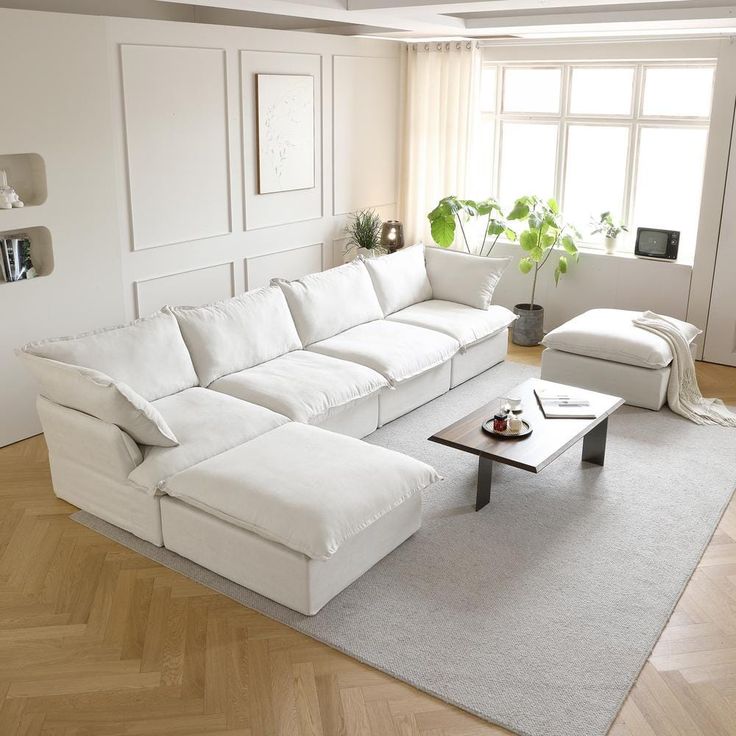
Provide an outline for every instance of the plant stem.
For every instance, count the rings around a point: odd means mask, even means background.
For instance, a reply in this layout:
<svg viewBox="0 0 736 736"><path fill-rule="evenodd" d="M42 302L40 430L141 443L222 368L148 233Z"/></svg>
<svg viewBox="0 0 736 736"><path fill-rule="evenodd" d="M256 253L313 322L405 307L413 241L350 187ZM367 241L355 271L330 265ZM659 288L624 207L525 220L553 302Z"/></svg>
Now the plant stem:
<svg viewBox="0 0 736 736"><path fill-rule="evenodd" d="M488 215L486 226L483 232L483 237L481 245L479 252L480 255L483 255L483 250L485 246L488 230L490 223L492 210Z"/></svg>
<svg viewBox="0 0 736 736"><path fill-rule="evenodd" d="M468 253L471 253L466 235L459 212L456 215L463 237L465 247Z"/></svg>
<svg viewBox="0 0 736 736"><path fill-rule="evenodd" d="M533 285L532 290L530 307L529 311L533 311L536 286L537 280L537 276L540 268L539 264L535 264L535 270L533 280Z"/></svg>

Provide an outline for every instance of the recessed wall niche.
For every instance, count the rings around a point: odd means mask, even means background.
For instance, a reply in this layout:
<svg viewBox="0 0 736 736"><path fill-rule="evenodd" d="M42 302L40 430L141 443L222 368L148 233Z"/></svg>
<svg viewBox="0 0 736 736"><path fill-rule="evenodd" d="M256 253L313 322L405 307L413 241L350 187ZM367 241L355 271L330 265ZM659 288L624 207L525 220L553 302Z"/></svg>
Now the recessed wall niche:
<svg viewBox="0 0 736 736"><path fill-rule="evenodd" d="M34 226L0 232L0 240L22 234L27 235L31 241L31 258L38 277L50 276L54 269L54 261L51 232L44 226ZM20 281L6 282L0 276L0 288L9 285L24 283L29 279L21 279Z"/></svg>
<svg viewBox="0 0 736 736"><path fill-rule="evenodd" d="M47 197L47 188L45 162L39 154L33 153L21 153L17 154L0 154L0 170L6 170L8 184L14 188L20 199L24 202L24 206L35 206L43 204Z"/></svg>

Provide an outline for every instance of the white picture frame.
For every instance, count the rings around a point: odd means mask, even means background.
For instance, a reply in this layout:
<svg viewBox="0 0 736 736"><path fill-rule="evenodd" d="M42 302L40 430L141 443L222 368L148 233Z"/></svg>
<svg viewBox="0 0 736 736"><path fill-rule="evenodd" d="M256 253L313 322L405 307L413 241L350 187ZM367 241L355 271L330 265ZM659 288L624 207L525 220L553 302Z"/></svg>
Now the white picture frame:
<svg viewBox="0 0 736 736"><path fill-rule="evenodd" d="M310 75L256 74L258 165L258 194L266 194L315 188L314 76Z"/></svg>

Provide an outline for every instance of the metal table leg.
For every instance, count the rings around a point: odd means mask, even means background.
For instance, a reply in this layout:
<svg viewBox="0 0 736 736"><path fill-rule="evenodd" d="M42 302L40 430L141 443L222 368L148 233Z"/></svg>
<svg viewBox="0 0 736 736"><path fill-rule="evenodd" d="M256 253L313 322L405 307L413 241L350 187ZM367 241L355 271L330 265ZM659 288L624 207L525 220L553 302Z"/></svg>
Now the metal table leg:
<svg viewBox="0 0 736 736"><path fill-rule="evenodd" d="M488 504L490 500L492 479L492 472L493 460L479 455L476 505L474 510L478 511Z"/></svg>
<svg viewBox="0 0 736 736"><path fill-rule="evenodd" d="M582 460L588 462L603 466L604 465L606 446L608 418L606 418L583 437Z"/></svg>

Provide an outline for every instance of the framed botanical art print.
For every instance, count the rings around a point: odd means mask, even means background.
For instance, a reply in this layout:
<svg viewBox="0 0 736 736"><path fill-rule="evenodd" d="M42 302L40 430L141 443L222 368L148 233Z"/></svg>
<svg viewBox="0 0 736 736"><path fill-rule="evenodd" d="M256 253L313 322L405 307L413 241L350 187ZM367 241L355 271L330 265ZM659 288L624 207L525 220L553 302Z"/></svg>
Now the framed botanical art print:
<svg viewBox="0 0 736 736"><path fill-rule="evenodd" d="M310 75L256 74L258 149L258 192L263 194L313 188L315 183L314 77Z"/></svg>

